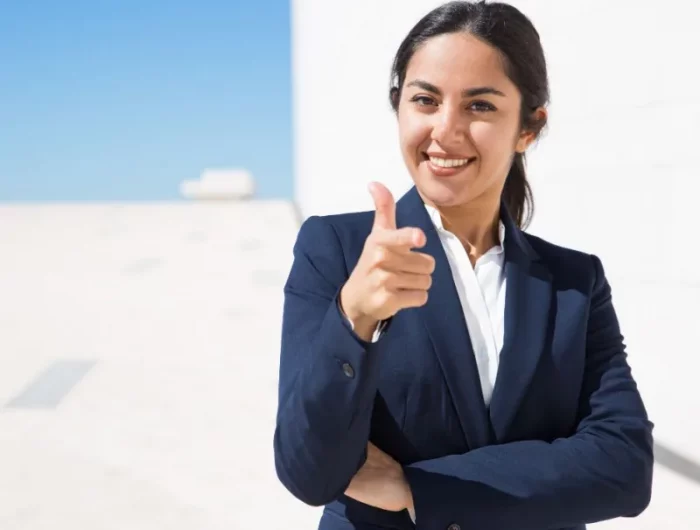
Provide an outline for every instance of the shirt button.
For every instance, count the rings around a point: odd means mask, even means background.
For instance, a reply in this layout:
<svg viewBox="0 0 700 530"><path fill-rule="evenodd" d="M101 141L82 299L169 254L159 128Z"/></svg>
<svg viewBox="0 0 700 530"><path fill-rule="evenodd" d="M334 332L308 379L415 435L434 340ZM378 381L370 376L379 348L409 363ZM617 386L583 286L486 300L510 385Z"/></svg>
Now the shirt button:
<svg viewBox="0 0 700 530"><path fill-rule="evenodd" d="M348 363L343 363L342 368L343 371L346 376L350 378L353 378L355 374L354 370L350 364ZM457 529L452 529L455 530Z"/></svg>
<svg viewBox="0 0 700 530"><path fill-rule="evenodd" d="M461 530L461 528L459 524L454 523L449 525L447 530Z"/></svg>

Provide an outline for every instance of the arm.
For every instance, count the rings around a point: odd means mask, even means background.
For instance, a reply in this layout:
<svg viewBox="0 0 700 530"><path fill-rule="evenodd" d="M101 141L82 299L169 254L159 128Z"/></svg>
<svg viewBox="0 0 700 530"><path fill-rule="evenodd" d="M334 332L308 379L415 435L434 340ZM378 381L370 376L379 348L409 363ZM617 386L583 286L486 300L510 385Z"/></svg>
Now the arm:
<svg viewBox="0 0 700 530"><path fill-rule="evenodd" d="M444 529L454 522L466 529L485 528L496 530L537 530L559 528L595 522L622 516L637 516L649 503L653 469L652 428L627 362L617 319L611 300L611 292L598 257L593 257L596 274L588 323L585 372L580 401L580 421L574 435L549 443L542 441L524 441L480 448L469 453L415 463L404 470L413 494L418 529Z"/></svg>
<svg viewBox="0 0 700 530"><path fill-rule="evenodd" d="M302 225L294 249L294 261L285 287L279 380L278 412L274 440L275 465L278 477L290 492L305 503L317 506L327 504L341 495L365 460L373 404L378 383L379 365L376 352L371 351L378 346L362 340L353 333L341 314L338 303L339 292L347 276L342 250L334 229L318 217L312 217Z"/></svg>

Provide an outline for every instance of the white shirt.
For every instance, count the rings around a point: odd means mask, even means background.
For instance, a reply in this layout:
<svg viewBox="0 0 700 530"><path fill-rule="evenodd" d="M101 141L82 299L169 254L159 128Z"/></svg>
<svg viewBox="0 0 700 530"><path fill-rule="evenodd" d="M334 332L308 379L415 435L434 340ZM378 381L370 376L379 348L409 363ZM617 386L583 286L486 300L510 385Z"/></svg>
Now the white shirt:
<svg viewBox="0 0 700 530"><path fill-rule="evenodd" d="M460 301L471 340L485 403L489 406L494 387L504 338L504 319L506 286L503 243L505 235L505 228L502 221L499 225L499 245L495 246L481 256L473 267L466 251L458 238L443 227L441 216L435 208L425 205L427 210L436 228L448 259L454 282Z"/></svg>

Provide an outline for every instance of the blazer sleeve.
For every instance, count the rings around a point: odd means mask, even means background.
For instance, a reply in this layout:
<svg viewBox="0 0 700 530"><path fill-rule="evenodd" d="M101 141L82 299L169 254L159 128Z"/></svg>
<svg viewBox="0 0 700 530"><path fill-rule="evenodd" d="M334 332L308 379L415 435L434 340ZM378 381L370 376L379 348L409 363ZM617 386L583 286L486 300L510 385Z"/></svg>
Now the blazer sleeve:
<svg viewBox="0 0 700 530"><path fill-rule="evenodd" d="M593 256L595 275L588 318L585 373L580 398L579 422L574 435L550 443L542 441L522 441L480 448L468 453L418 462L405 468L405 474L413 492L417 529L444 530L453 522L465 529L486 528L493 530L537 530L567 527L596 522L622 516L632 517L641 513L650 502L653 464L652 428L627 362L623 341L611 297L611 291L599 259Z"/></svg>
<svg viewBox="0 0 700 530"><path fill-rule="evenodd" d="M342 317L338 303L339 292L348 275L342 249L334 228L322 217L311 217L301 226L294 248L294 261L284 289L284 298L276 425L273 442L276 472L283 485L296 497L309 505L318 506L326 504L342 495L355 474L365 462L373 404L378 385L379 365L376 349L380 343L368 343L354 334L346 320Z"/></svg>

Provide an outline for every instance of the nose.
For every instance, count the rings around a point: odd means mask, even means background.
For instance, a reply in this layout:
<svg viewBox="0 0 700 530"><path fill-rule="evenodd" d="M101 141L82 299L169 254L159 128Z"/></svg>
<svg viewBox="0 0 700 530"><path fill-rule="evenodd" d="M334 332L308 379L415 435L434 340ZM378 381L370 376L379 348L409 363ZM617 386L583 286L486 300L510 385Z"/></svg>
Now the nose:
<svg viewBox="0 0 700 530"><path fill-rule="evenodd" d="M431 139L444 146L446 145L463 143L467 135L468 125L466 118L462 115L458 106L451 106L443 105L438 112L432 114L435 120L432 131Z"/></svg>

